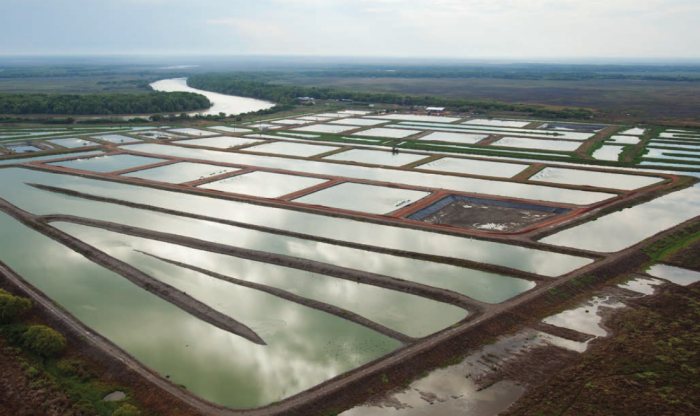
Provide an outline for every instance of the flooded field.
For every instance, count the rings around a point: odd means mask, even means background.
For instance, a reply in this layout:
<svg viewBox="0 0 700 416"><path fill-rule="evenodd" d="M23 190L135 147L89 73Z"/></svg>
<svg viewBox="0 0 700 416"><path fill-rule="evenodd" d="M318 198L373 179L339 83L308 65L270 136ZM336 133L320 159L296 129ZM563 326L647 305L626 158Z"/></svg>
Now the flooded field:
<svg viewBox="0 0 700 416"><path fill-rule="evenodd" d="M643 143L646 158L664 157L664 173L596 160L616 161L623 147L637 145L647 128L605 129L607 125L401 113L378 114L360 109L342 111L332 106L316 115L313 107L301 114L267 115L242 127L209 120L158 127L95 127L78 134L73 130L9 144L36 147L39 154L24 158L0 155L0 260L68 312L77 321L164 378L185 388L184 392L235 410L274 406L284 399L305 400L305 393L328 381L342 385L348 372L359 374L403 357L409 350L437 346L490 315L493 319L575 277L591 273L632 245L700 215L700 188L672 169L688 166L675 158L692 159L688 132L667 131L669 143ZM577 353L587 350L589 340L607 335L600 316L624 305L608 295L595 297L569 310L551 314L537 327L521 329L468 354L461 362L427 373L386 399L347 410L343 416L450 414L466 409L487 414L503 410L526 390L517 380L497 380L483 385L495 367L540 348L558 348ZM617 291L647 296L667 281L683 285L699 280L697 272L660 264L620 284ZM591 156L573 153L577 148L592 149L598 143L606 143ZM583 334L577 339L561 337L561 330ZM42 132L7 130L1 136ZM187 89L184 78L174 83Z"/></svg>

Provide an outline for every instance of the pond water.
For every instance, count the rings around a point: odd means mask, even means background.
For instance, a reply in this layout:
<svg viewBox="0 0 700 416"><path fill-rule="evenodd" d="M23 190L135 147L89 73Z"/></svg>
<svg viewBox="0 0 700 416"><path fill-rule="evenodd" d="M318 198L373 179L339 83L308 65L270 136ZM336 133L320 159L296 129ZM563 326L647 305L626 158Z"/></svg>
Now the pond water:
<svg viewBox="0 0 700 416"><path fill-rule="evenodd" d="M40 172L19 168L9 168L1 171L5 186L0 189L1 196L36 214L54 214L63 203L72 202L63 212L85 216L98 215L103 218L118 207L105 208L106 203L97 208L77 200L66 198L54 200L52 194L39 192L21 184L34 183L57 186L94 195L175 210L182 212L262 226L314 236L367 245L494 264L552 277L567 273L591 263L591 259L477 239L440 234L427 231L364 222L355 220L225 200L202 196L103 181L74 176ZM470 276L477 272L472 271L465 273L463 268L455 268L459 273L452 275L445 273L444 269L416 272L416 277L428 279L434 284L444 277L450 285L460 281L452 276ZM144 229L162 223L163 213L158 221L139 210L115 217L117 223L126 219L138 226L142 220ZM195 228L167 223L164 232L192 230L204 232L204 239L215 240L217 234L199 223ZM329 255L327 262L338 264L351 256L333 254L336 252L315 249L320 243L310 242L311 252L317 255ZM410 270L418 270L418 264L401 262L392 263L386 274L399 273L405 277L413 273L402 270L398 264L410 264ZM493 279L487 279L469 289L470 294L475 290L491 291L496 286ZM353 268L374 267L384 263L367 261L367 255L357 257L360 264ZM260 241L269 252L276 246L258 237L246 242L246 247ZM222 233L227 237L236 238L242 231ZM287 249L301 247L298 242ZM495 275L487 273L481 277ZM378 269L370 269L381 273Z"/></svg>
<svg viewBox="0 0 700 416"><path fill-rule="evenodd" d="M309 204L376 214L387 214L413 203L429 195L431 193L419 191L353 183L344 183L309 194L295 200L297 202Z"/></svg>
<svg viewBox="0 0 700 416"><path fill-rule="evenodd" d="M336 134L342 133L353 130L358 128L355 126L348 126L332 124L315 124L313 125L298 127L293 129L294 131L309 132L325 133Z"/></svg>
<svg viewBox="0 0 700 416"><path fill-rule="evenodd" d="M198 186L201 188L268 198L276 198L310 187L326 182L328 180L309 177L258 171L232 177Z"/></svg>
<svg viewBox="0 0 700 416"><path fill-rule="evenodd" d="M206 299L217 309L249 325L263 337L268 345L259 345L206 323L136 286L124 278L93 263L49 238L30 230L4 214L0 214L0 259L82 322L136 358L145 365L199 396L219 404L239 408L256 407L280 400L388 353L400 346L398 342L351 322L250 289L233 285L151 259L132 251L129 260L156 278L181 288L197 298ZM28 257L27 252L42 254Z"/></svg>
<svg viewBox="0 0 700 416"><path fill-rule="evenodd" d="M662 196L651 201L615 212L544 238L541 242L557 245L601 252L615 252L631 246L657 233L677 225L700 214L700 184L693 187Z"/></svg>
<svg viewBox="0 0 700 416"><path fill-rule="evenodd" d="M560 151L573 151L579 148L581 144L577 142L573 142L552 140L545 140L525 138L505 137L492 143L491 146L509 147L530 149Z"/></svg>
<svg viewBox="0 0 700 416"><path fill-rule="evenodd" d="M427 155L420 155L401 152L397 154L388 151L361 149L353 149L325 157L324 159L329 160L347 161L389 166L401 166L427 158Z"/></svg>
<svg viewBox="0 0 700 416"><path fill-rule="evenodd" d="M507 163L484 160L444 157L425 164L417 166L416 169L446 172L462 173L467 174L506 178L511 178L529 167L530 165L511 163Z"/></svg>
<svg viewBox="0 0 700 416"><path fill-rule="evenodd" d="M60 162L51 163L49 165L102 173L123 170L166 161L162 159L122 154L117 155L109 155L78 159Z"/></svg>
<svg viewBox="0 0 700 416"><path fill-rule="evenodd" d="M619 158L624 148L623 146L611 145L604 145L592 153L592 157L597 160L614 161L618 161Z"/></svg>
<svg viewBox="0 0 700 416"><path fill-rule="evenodd" d="M577 204L588 204L601 201L613 197L613 194L556 188L538 185L494 181L482 179L458 177L409 171L400 171L382 168L339 164L320 161L298 160L272 156L264 156L245 154L238 154L202 149L191 149L162 144L127 145L122 149L137 151L157 155L188 157L214 161L234 163L277 169L283 169L300 172L388 182L440 189L450 189L460 191L547 201Z"/></svg>
<svg viewBox="0 0 700 416"><path fill-rule="evenodd" d="M355 126L373 126L385 123L387 122L383 120L368 119L366 118L345 118L343 119L330 122L330 124L339 124Z"/></svg>
<svg viewBox="0 0 700 416"><path fill-rule="evenodd" d="M213 105L207 110L197 112L198 114L209 115L217 115L222 112L228 115L235 115L263 110L275 107L274 103L251 98L227 95L197 89L187 86L187 78L177 78L158 81L149 85L156 91L175 92L190 92L200 94L206 96Z"/></svg>
<svg viewBox="0 0 700 416"><path fill-rule="evenodd" d="M187 162L180 162L164 166L124 174L123 176L176 184L189 182L205 178L239 170L234 168Z"/></svg>
<svg viewBox="0 0 700 416"><path fill-rule="evenodd" d="M65 214L129 225L155 231L170 233L212 242L311 260L407 280L454 291L484 302L499 303L535 287L533 282L504 275L341 246L207 221L154 212L112 204L80 199L43 191L30 187L21 181L68 187L85 192L107 187L105 194L120 197L122 192L136 189L143 194L151 192L151 189L74 177L11 169L7 171L6 179L20 180L10 182L0 195L21 208L37 214ZM314 226L327 227L318 235L329 238L345 236L337 234L350 229L342 227L346 220L246 204L218 205L223 201L210 198L197 197L183 202L190 207L199 200L210 203L212 211L224 209L236 210L237 215L246 215L258 220L257 225L273 225L275 212L283 212L290 216L289 221L302 220L301 226L310 232ZM544 253L536 250L511 250L505 245L505 253L518 256L528 252L535 257L534 261L559 262L576 258L558 255L547 258ZM495 251L494 258L503 245L493 243L482 247L476 244L470 248L490 254L487 250ZM166 192L157 197L173 196L164 202L176 210L175 198L180 195L187 200L189 195ZM350 220L355 229L365 233L373 225ZM436 234L436 243L470 243L458 238L443 240ZM374 230L401 231L393 227L374 225ZM418 238L422 236L410 233L395 238ZM542 264L549 269L563 265ZM203 210L200 214L214 214ZM367 240L356 241L368 245ZM372 237L366 234L359 237Z"/></svg>
<svg viewBox="0 0 700 416"><path fill-rule="evenodd" d="M132 137L116 134L110 134L108 135L104 135L92 136L96 139L107 142L116 144L135 143L141 141L137 139Z"/></svg>
<svg viewBox="0 0 700 416"><path fill-rule="evenodd" d="M385 120L396 120L407 121L424 122L447 123L452 123L461 119L456 117L434 116L423 115L403 114L385 114L387 115L372 116L368 116L368 118L380 119Z"/></svg>
<svg viewBox="0 0 700 416"><path fill-rule="evenodd" d="M20 154L25 153L32 153L41 151L42 149L38 147L31 145L5 145L5 148L12 153Z"/></svg>
<svg viewBox="0 0 700 416"><path fill-rule="evenodd" d="M615 173L601 172L585 170L547 167L531 177L530 180L564 184L589 186L600 187L624 190L631 190L640 188L661 182L663 178Z"/></svg>
<svg viewBox="0 0 700 416"><path fill-rule="evenodd" d="M212 127L207 127L210 129L228 133L249 133L253 131L253 130L245 128L238 127L224 126L210 126Z"/></svg>
<svg viewBox="0 0 700 416"><path fill-rule="evenodd" d="M488 135L476 134L461 133L439 132L433 132L421 137L420 140L425 141L436 141L456 143L467 144L475 144L488 137Z"/></svg>
<svg viewBox="0 0 700 416"><path fill-rule="evenodd" d="M460 124L469 125L473 125L471 124L487 126L510 127L521 128L526 126L533 121L506 120L490 119L472 119Z"/></svg>
<svg viewBox="0 0 700 416"><path fill-rule="evenodd" d="M638 144L641 140L640 138L632 136L629 136L615 135L606 140L607 143L617 144L630 145L634 145Z"/></svg>
<svg viewBox="0 0 700 416"><path fill-rule="evenodd" d="M415 130L400 129L386 128L380 128L372 128L354 133L351 135L356 136L377 137L388 138L405 138L422 132Z"/></svg>
<svg viewBox="0 0 700 416"><path fill-rule="evenodd" d="M447 131L455 131L516 136L523 137L541 138L564 139L578 141L584 141L593 136L593 134L584 132L561 130L525 129L506 127L493 127L473 125L461 125L437 123L407 122L402 122L398 125L404 128L410 128Z"/></svg>
<svg viewBox="0 0 700 416"><path fill-rule="evenodd" d="M233 148L256 143L266 143L266 141L257 139L226 136L215 137L183 140L177 141L177 144L200 146L224 149Z"/></svg>
<svg viewBox="0 0 700 416"><path fill-rule="evenodd" d="M97 146L97 143L82 139L76 138L64 138L62 139L54 139L48 140L48 142L67 148L77 148L89 146Z"/></svg>
<svg viewBox="0 0 700 416"><path fill-rule="evenodd" d="M627 135L640 136L644 134L645 134L646 130L647 129L636 127L621 132L617 134Z"/></svg>
<svg viewBox="0 0 700 416"><path fill-rule="evenodd" d="M175 129L172 129L168 131L181 135L193 136L198 137L212 136L217 134L217 133L205 130L193 128L179 128Z"/></svg>
<svg viewBox="0 0 700 416"><path fill-rule="evenodd" d="M284 155L306 157L310 157L319 154L328 152L339 149L339 147L331 146L299 143L287 142L274 142L254 146L244 149L247 151L265 153Z"/></svg>
<svg viewBox="0 0 700 416"><path fill-rule="evenodd" d="M184 262L190 265L228 276L285 290L301 296L333 305L350 311L412 337L424 337L456 323L465 318L468 312L458 307L405 293L300 270L237 258L167 243L123 235L94 228L62 223L59 228L116 258L142 269L144 263L154 264L158 270L149 270L150 274L160 277L167 271L160 269L183 270L177 267L164 266L163 262L155 260L146 261L140 252L147 253L167 260ZM194 295L190 290L200 287L198 299L209 305L217 305L223 309L239 301L236 297L214 292L213 288L203 287L205 282L188 282L184 279L175 279L168 277L167 282ZM265 309L265 305L254 305L260 309ZM237 311L230 316L236 317L241 312Z"/></svg>
<svg viewBox="0 0 700 416"><path fill-rule="evenodd" d="M16 158L0 159L0 166L14 164L27 163L31 162L46 161L65 158L79 156L91 156L103 154L105 152L98 150L93 150L93 151L70 153L66 153L41 156Z"/></svg>

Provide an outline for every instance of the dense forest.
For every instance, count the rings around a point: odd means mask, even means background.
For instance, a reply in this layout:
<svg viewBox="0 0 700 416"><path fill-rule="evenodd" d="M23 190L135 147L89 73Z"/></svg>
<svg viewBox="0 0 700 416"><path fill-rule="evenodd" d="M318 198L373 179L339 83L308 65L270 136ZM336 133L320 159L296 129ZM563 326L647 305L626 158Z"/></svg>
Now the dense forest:
<svg viewBox="0 0 700 416"><path fill-rule="evenodd" d="M422 96L391 93L377 93L345 90L341 88L298 86L274 83L272 78L268 79L263 75L239 73L235 74L205 74L192 76L187 80L190 86L199 89L233 95L237 95L268 100L282 105L294 103L297 97L313 97L317 99L338 100L350 100L356 102L394 104L410 106L444 106L456 111L489 110L525 112L535 116L555 118L573 118L580 119L593 117L591 110L576 108L552 109L546 107L534 105L514 104L492 101L483 101L433 96Z"/></svg>
<svg viewBox="0 0 700 416"><path fill-rule="evenodd" d="M208 108L212 105L207 98L199 94L180 92L151 92L149 93L127 94L108 93L79 95L75 94L0 94L0 114L47 114L70 115L94 115L166 113L190 111Z"/></svg>

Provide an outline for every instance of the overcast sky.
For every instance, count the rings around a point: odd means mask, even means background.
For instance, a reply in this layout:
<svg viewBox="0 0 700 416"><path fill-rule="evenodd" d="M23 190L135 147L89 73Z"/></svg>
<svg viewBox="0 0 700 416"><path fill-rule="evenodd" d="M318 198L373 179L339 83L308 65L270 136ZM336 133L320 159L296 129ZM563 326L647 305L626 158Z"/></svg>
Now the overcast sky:
<svg viewBox="0 0 700 416"><path fill-rule="evenodd" d="M0 54L179 54L368 56L377 57L517 58L700 58L700 0L245 0L0 0Z"/></svg>

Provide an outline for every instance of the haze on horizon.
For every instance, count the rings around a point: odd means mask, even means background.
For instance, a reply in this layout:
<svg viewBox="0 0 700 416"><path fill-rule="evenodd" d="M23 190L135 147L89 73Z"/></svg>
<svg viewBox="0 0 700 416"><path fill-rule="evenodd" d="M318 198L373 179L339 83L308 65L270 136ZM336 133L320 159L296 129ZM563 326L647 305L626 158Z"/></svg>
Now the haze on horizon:
<svg viewBox="0 0 700 416"><path fill-rule="evenodd" d="M0 0L0 55L113 55L122 54L161 55L285 55L448 58L567 59L605 58L626 59L700 59L700 2L693 0L310 0L198 0Z"/></svg>

